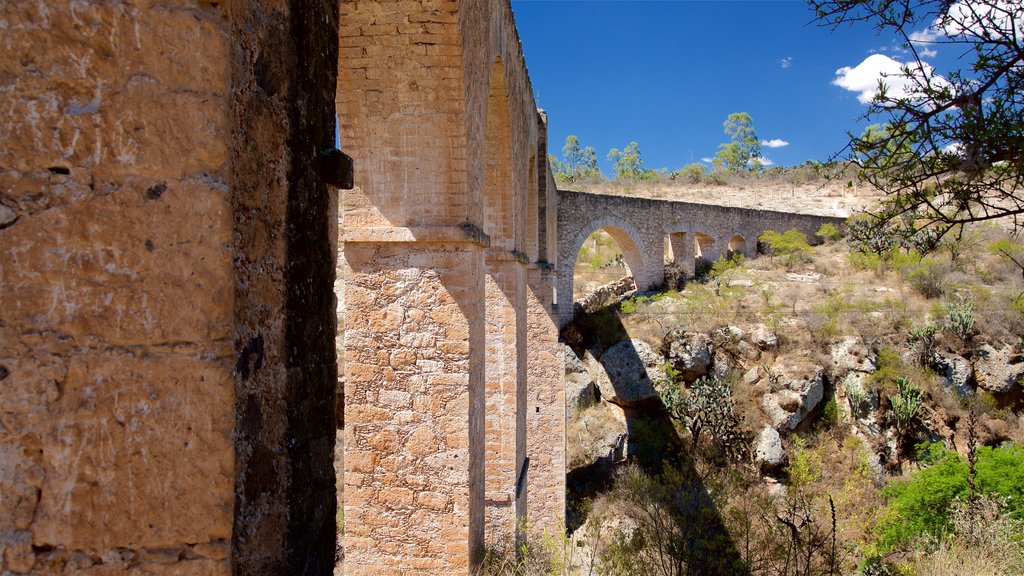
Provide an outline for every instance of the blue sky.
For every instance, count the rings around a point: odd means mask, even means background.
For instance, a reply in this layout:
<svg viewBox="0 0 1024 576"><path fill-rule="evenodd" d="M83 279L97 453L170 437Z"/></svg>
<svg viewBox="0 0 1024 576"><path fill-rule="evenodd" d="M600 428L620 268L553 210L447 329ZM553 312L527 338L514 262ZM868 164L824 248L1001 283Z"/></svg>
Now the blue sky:
<svg viewBox="0 0 1024 576"><path fill-rule="evenodd" d="M731 112L749 112L760 139L786 145L763 148L763 156L776 165L798 165L810 159L825 160L844 145L846 131L859 132L865 124L859 120L880 70L910 59L893 36L879 36L865 23L836 30L819 26L805 2L794 0L595 1L515 0L511 1L538 105L549 113L550 151L560 157L566 135L576 134L584 145L595 147L604 174L613 173L606 156L611 147L620 149L637 140L646 167L675 169L714 155L719 144L728 141L721 124ZM954 48L939 50L924 46L939 73L950 62Z"/></svg>

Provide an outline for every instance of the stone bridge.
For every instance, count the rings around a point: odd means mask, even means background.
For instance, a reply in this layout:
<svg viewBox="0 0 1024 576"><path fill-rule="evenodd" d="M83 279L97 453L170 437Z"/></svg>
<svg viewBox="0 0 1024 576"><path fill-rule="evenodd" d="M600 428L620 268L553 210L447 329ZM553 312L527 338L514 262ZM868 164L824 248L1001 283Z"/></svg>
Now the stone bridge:
<svg viewBox="0 0 1024 576"><path fill-rule="evenodd" d="M757 238L767 230L801 230L813 241L814 234L824 222L842 224L842 218L695 203L566 191L558 191L558 225L557 294L560 327L568 324L573 318L573 273L578 253L589 235L603 229L616 241L633 276L638 290L643 291L662 285L665 279L665 264L679 266L689 278L694 274L696 257L713 261L723 254L735 251L751 258L757 255Z"/></svg>

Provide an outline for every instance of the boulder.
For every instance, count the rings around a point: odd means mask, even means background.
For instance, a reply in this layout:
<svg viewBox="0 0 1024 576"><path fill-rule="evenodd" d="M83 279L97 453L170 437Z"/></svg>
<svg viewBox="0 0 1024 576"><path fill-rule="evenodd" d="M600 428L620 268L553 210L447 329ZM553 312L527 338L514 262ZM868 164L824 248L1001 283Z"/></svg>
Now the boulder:
<svg viewBox="0 0 1024 576"><path fill-rule="evenodd" d="M722 343L737 342L742 339L745 333L743 330L738 327L731 325L727 326L715 331L714 336L715 340Z"/></svg>
<svg viewBox="0 0 1024 576"><path fill-rule="evenodd" d="M711 375L720 380L728 380L730 372L734 367L735 363L730 355L722 349L716 349L713 354L713 366L711 370Z"/></svg>
<svg viewBox="0 0 1024 576"><path fill-rule="evenodd" d="M623 460L626 456L628 433L627 420L621 408L609 403L601 403L578 413L567 422L567 468L571 470L593 465L604 466Z"/></svg>
<svg viewBox="0 0 1024 576"><path fill-rule="evenodd" d="M666 378L660 368L663 359L654 352L647 343L637 340L624 340L609 348L601 355L600 363L608 379L596 379L602 398L623 406L633 406L656 397L655 385L664 383Z"/></svg>
<svg viewBox="0 0 1024 576"><path fill-rule="evenodd" d="M850 371L856 371L868 373L875 371L874 357L866 347L853 337L846 337L833 345L830 349L835 375L844 375Z"/></svg>
<svg viewBox="0 0 1024 576"><path fill-rule="evenodd" d="M712 362L712 339L705 334L673 329L665 338L665 352L675 369L679 371L682 378L687 381L691 381L707 374Z"/></svg>
<svg viewBox="0 0 1024 576"><path fill-rule="evenodd" d="M992 393L1002 394L1010 391L1013 386L1024 379L1024 359L1019 354L1014 354L1011 345L996 349L987 344L978 348L978 357L975 362L974 367L975 379L980 387Z"/></svg>
<svg viewBox="0 0 1024 576"><path fill-rule="evenodd" d="M785 457L780 435L776 429L766 425L760 432L755 440L754 451L755 462L764 470L773 469L783 464Z"/></svg>
<svg viewBox="0 0 1024 576"><path fill-rule="evenodd" d="M762 350L776 347L778 344L778 338L776 334L770 330L763 324L759 324L752 329L749 335L749 341Z"/></svg>
<svg viewBox="0 0 1024 576"><path fill-rule="evenodd" d="M563 349L565 356L565 375L588 372L582 361L575 353L572 348L567 345L563 344Z"/></svg>
<svg viewBox="0 0 1024 576"><path fill-rule="evenodd" d="M973 393L973 390L969 383L973 372L973 369L969 361L962 357L954 354L946 355L941 355L936 353L933 359L933 365L945 379L944 384L944 388L954 393L959 397L967 396Z"/></svg>
<svg viewBox="0 0 1024 576"><path fill-rule="evenodd" d="M778 363L773 369L779 376L780 387L777 391L766 394L762 399L762 408L778 431L796 429L812 410L820 403L824 396L825 381L823 368L816 366L801 370Z"/></svg>
<svg viewBox="0 0 1024 576"><path fill-rule="evenodd" d="M877 411L880 405L879 395L876 391L868 390L865 382L867 375L861 372L850 372L842 379L840 387L849 407L851 416L859 422L871 418L872 414Z"/></svg>
<svg viewBox="0 0 1024 576"><path fill-rule="evenodd" d="M569 346L563 346L565 357L565 398L567 414L572 414L595 404L599 400L597 385L581 359L575 353Z"/></svg>

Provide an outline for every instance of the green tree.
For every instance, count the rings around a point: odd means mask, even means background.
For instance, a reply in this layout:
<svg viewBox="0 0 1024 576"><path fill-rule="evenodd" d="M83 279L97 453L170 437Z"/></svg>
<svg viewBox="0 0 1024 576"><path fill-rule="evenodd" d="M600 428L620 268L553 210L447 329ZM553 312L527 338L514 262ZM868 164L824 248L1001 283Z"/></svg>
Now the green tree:
<svg viewBox="0 0 1024 576"><path fill-rule="evenodd" d="M549 154L549 160L552 167L553 174L556 180L563 182L579 182L588 178L600 176L600 171L597 165L596 154L592 147L581 147L578 136L571 135L566 138L566 142L562 149L562 161Z"/></svg>
<svg viewBox="0 0 1024 576"><path fill-rule="evenodd" d="M940 235L962 224L1024 214L1024 79L1024 39L1020 27L1024 19L1024 3L1002 0L974 0L970 2L946 0L808 0L822 24L834 27L859 22L868 23L881 32L892 32L903 41L911 57L900 73L883 79L864 116L883 122L857 137L850 133L848 146L840 153L861 168L859 176L889 196L878 216L886 221L912 212L926 226L935 226ZM940 75L923 59L927 51L918 49L926 40L954 51L965 65ZM1024 226L1023 219L1014 218L1015 226ZM902 88L892 89L890 82Z"/></svg>
<svg viewBox="0 0 1024 576"><path fill-rule="evenodd" d="M608 154L608 160L613 162L617 179L644 179L648 172L642 168L642 160L640 151L636 142L632 141L629 145L620 152L618 149L612 149Z"/></svg>
<svg viewBox="0 0 1024 576"><path fill-rule="evenodd" d="M731 141L720 145L713 161L714 167L733 172L748 170L759 171L762 167L760 142L754 129L751 116L747 112L731 113L723 124L725 133L731 137Z"/></svg>
<svg viewBox="0 0 1024 576"><path fill-rule="evenodd" d="M578 182L591 177L599 176L600 172L597 163L595 150L591 147L581 147L579 139L576 135L571 135L566 138L565 144L562 149L562 162L555 159L551 162L554 175L557 180L567 182Z"/></svg>

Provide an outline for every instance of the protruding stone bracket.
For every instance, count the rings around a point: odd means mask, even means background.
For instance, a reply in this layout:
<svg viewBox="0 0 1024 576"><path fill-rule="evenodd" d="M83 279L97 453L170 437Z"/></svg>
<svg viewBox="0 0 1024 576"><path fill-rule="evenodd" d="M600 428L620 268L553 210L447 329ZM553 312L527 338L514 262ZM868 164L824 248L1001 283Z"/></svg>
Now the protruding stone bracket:
<svg viewBox="0 0 1024 576"><path fill-rule="evenodd" d="M336 148L329 148L321 151L317 159L317 172L321 179L328 184L344 190L351 190L354 186L354 166L353 159Z"/></svg>

